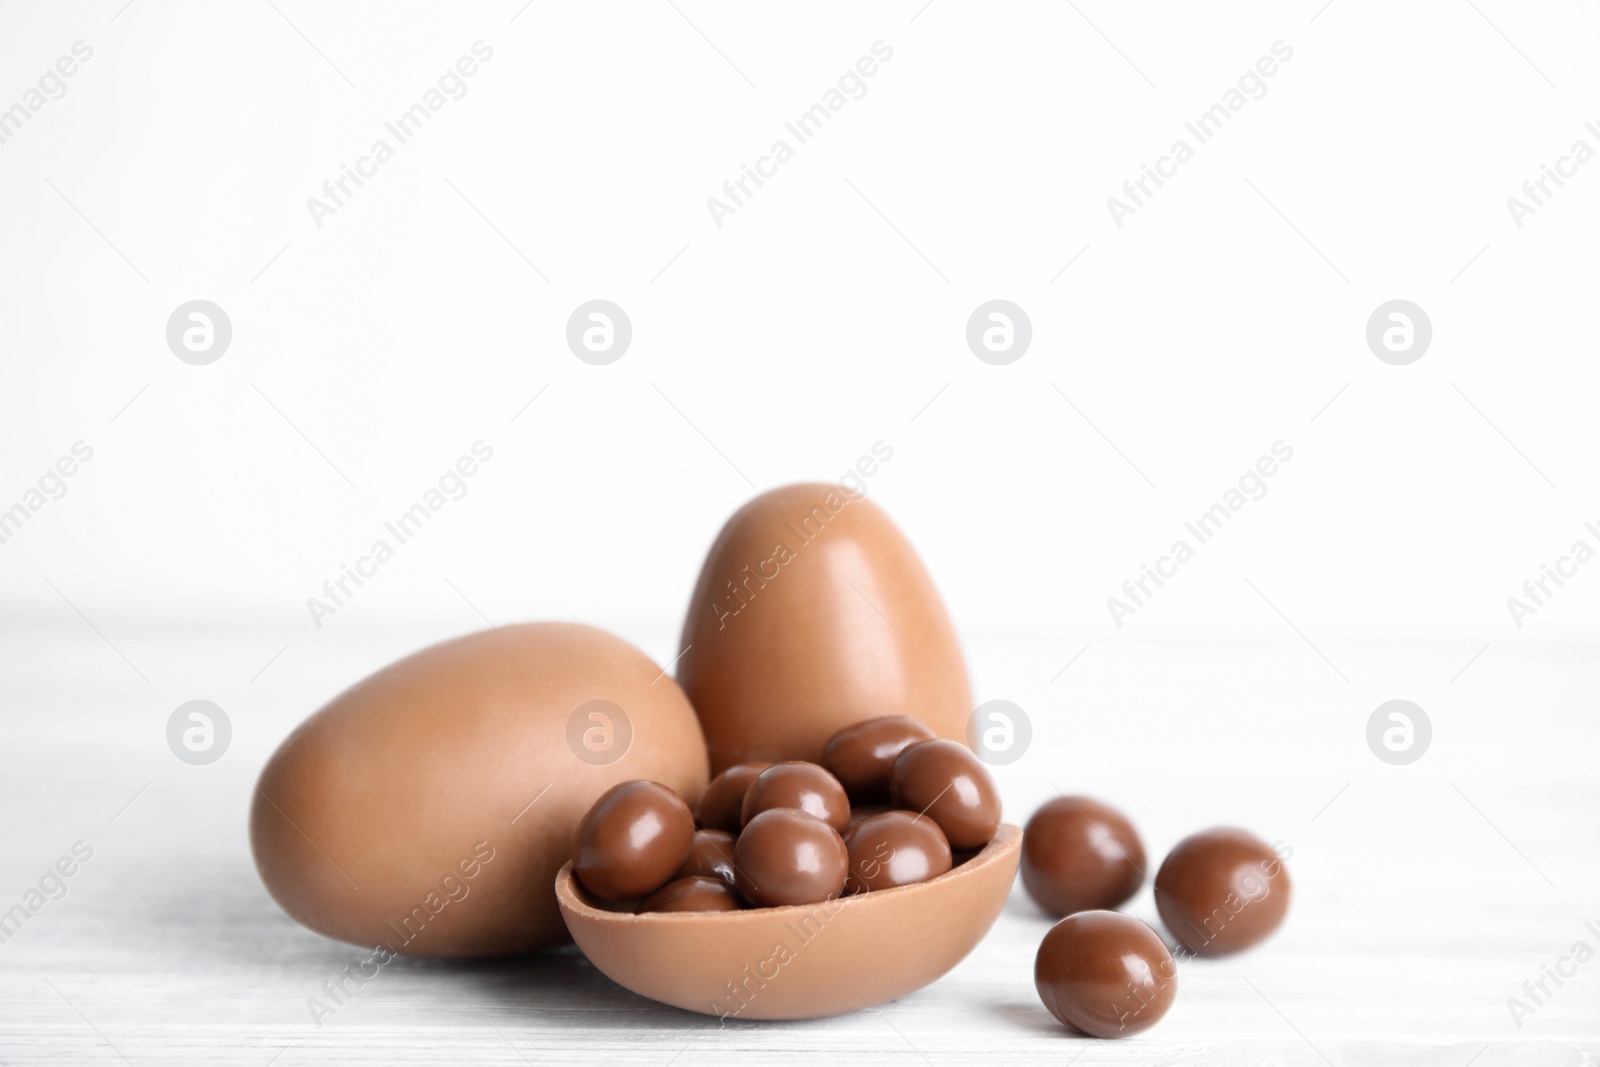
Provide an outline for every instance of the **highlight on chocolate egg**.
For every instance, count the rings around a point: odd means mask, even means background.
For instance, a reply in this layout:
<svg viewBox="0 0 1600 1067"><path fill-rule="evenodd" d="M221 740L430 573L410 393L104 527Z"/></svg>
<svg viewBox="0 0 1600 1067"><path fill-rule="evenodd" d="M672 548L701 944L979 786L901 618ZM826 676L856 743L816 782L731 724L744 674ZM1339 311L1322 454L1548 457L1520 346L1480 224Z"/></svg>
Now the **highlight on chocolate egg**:
<svg viewBox="0 0 1600 1067"><path fill-rule="evenodd" d="M757 496L728 519L703 561L685 624L676 677L623 639L579 623L513 623L428 646L352 684L294 730L265 763L254 790L249 837L263 884L285 912L315 932L389 954L466 960L542 952L571 943L624 996L634 994L694 1013L751 1021L816 1018L871 1008L914 993L958 967L1001 917L1018 881L1039 908L1016 911L1009 922L1027 925L1040 1009L1080 1035L1128 1038L1158 1024L1177 1003L1179 965L1260 945L1283 924L1289 903L1288 855L1240 828L1207 829L1176 843L1151 880L1143 838L1123 810L1091 795L1058 793L1036 808L1023 830L1004 820L1003 795L1021 773L1052 782L1066 770L1035 764L1041 749L995 767L977 756L965 735L974 710L962 648L937 590L909 540L859 485L795 484ZM1177 954L1136 913L1146 881ZM1027 953L986 963L1025 972ZM578 958L569 950L546 961L558 969Z"/></svg>
<svg viewBox="0 0 1600 1067"><path fill-rule="evenodd" d="M694 829L688 806L699 802L708 777L705 747L696 716L682 692L655 662L622 639L585 624L546 622L502 626L424 648L353 684L294 730L266 763L251 795L250 843L261 878L274 900L294 919L327 937L410 956L467 958L514 955L561 944L570 938L552 889L557 872L572 857L580 821L607 791L626 781L646 778L681 804L685 849ZM572 711L599 699L626 710L633 737L625 753L608 763L581 759L567 741ZM637 881L606 885L611 892L634 892Z"/></svg>
<svg viewBox="0 0 1600 1067"><path fill-rule="evenodd" d="M838 730L871 719L902 716L919 722L929 736L963 741L973 706L963 651L938 590L911 543L880 505L857 486L804 482L757 495L728 519L708 551L692 594L682 632L677 677L702 723L713 774L744 762L796 760L825 764L824 747Z"/></svg>

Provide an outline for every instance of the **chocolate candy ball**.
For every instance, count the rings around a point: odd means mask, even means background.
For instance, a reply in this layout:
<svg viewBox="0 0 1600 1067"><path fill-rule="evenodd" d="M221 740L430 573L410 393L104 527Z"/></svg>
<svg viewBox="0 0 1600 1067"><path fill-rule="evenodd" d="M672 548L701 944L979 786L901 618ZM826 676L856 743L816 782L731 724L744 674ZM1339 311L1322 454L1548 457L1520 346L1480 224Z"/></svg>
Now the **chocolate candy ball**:
<svg viewBox="0 0 1600 1067"><path fill-rule="evenodd" d="M825 821L796 808L773 808L755 814L737 839L735 854L736 887L747 902L758 907L815 903L841 895L848 868L848 852L838 833Z"/></svg>
<svg viewBox="0 0 1600 1067"><path fill-rule="evenodd" d="M831 774L816 764L798 761L791 761L773 765L759 774L745 795L742 807L742 820L746 826L757 813L777 808L790 808L802 810L823 820L838 833L848 828L850 817L850 804L843 787Z"/></svg>
<svg viewBox="0 0 1600 1067"><path fill-rule="evenodd" d="M920 741L904 749L893 766L891 777L891 802L894 807L926 815L940 826L953 850L977 849L990 842L1000 825L1001 805L997 788L986 768L970 750L958 742L942 739Z"/></svg>
<svg viewBox="0 0 1600 1067"><path fill-rule="evenodd" d="M759 774L772 765L766 762L751 762L731 766L711 781L701 798L699 812L699 825L705 829L719 830L737 834L742 824L742 805L746 792Z"/></svg>
<svg viewBox="0 0 1600 1067"><path fill-rule="evenodd" d="M824 748L822 764L844 787L852 803L882 802L888 798L890 773L899 754L910 744L935 737L933 731L918 721L904 716L884 716L853 724L835 733Z"/></svg>
<svg viewBox="0 0 1600 1067"><path fill-rule="evenodd" d="M1037 952L1034 983L1044 1005L1061 1023L1094 1037L1110 1038L1133 1035L1154 1026L1170 1008L1176 996L1176 963L1162 939L1146 924L1123 914L1107 911L1084 911L1061 920L1047 933Z"/></svg>
<svg viewBox="0 0 1600 1067"><path fill-rule="evenodd" d="M695 876L716 878L730 885L734 884L734 865L735 839L732 834L714 830L695 831L688 857L676 873L675 877L681 879Z"/></svg>
<svg viewBox="0 0 1600 1067"><path fill-rule="evenodd" d="M1167 856L1153 882L1156 907L1169 932L1188 950L1202 956L1223 956L1246 949L1264 940L1281 925L1289 906L1291 890L1288 872L1269 845L1243 829L1221 827L1199 832L1181 841Z"/></svg>
<svg viewBox="0 0 1600 1067"><path fill-rule="evenodd" d="M693 876L676 879L657 891L641 903L639 912L681 912L732 911L741 909L742 903L730 885L718 878Z"/></svg>
<svg viewBox="0 0 1600 1067"><path fill-rule="evenodd" d="M618 784L598 798L580 824L573 872L588 891L604 900L618 901L647 896L669 881L688 856L693 836L693 821L688 806L675 791L652 781L631 781Z"/></svg>
<svg viewBox="0 0 1600 1067"><path fill-rule="evenodd" d="M875 891L925 881L949 871L952 865L951 851L943 833L931 819L903 811L892 811L868 817L852 827L846 839L849 861L846 889L848 893Z"/></svg>
<svg viewBox="0 0 1600 1067"><path fill-rule="evenodd" d="M1031 817L1025 827L1020 868L1024 886L1041 908L1058 917L1089 909L1114 909L1132 897L1143 884L1147 858L1137 833L1128 819L1115 809L1085 796L1052 798Z"/></svg>

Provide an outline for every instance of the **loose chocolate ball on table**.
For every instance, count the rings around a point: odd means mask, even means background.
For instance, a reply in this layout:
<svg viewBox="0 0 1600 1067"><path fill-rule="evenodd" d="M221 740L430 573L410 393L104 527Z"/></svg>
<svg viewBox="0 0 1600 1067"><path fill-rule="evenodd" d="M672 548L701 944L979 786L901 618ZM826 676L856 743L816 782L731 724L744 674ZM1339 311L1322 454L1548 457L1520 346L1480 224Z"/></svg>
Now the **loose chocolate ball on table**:
<svg viewBox="0 0 1600 1067"><path fill-rule="evenodd" d="M735 854L736 887L747 902L758 907L815 903L841 895L848 870L848 852L840 835L826 822L797 808L773 808L755 814L737 839Z"/></svg>
<svg viewBox="0 0 1600 1067"><path fill-rule="evenodd" d="M742 806L746 792L759 774L772 765L767 762L751 762L733 765L712 780L702 796L699 809L699 824L701 828L738 834L742 824Z"/></svg>
<svg viewBox="0 0 1600 1067"><path fill-rule="evenodd" d="M950 848L944 834L931 819L905 811L892 811L871 816L852 827L848 835L849 873L846 884L846 893L876 891L928 880L949 871L952 865Z"/></svg>
<svg viewBox="0 0 1600 1067"><path fill-rule="evenodd" d="M598 798L579 825L573 871L586 890L606 901L622 901L647 896L671 880L689 854L694 832L692 815L686 803L671 789L651 781L620 782Z"/></svg>
<svg viewBox="0 0 1600 1067"><path fill-rule="evenodd" d="M1021 862L1022 881L1031 897L1047 912L1058 917L1089 909L1114 909L1131 898L1145 881L1146 856L1138 834L1129 820L1114 808L1084 796L1062 796L1045 803L1029 820L1024 831Z"/></svg>
<svg viewBox="0 0 1600 1067"><path fill-rule="evenodd" d="M894 807L930 817L942 830L953 850L979 849L993 838L1001 822L1001 802L994 781L978 758L966 746L952 740L938 739L916 742L904 749L894 764L891 776L891 802Z"/></svg>
<svg viewBox="0 0 1600 1067"><path fill-rule="evenodd" d="M848 828L850 819L850 804L842 786L833 776L819 765L800 761L777 763L761 772L746 792L742 808L743 823L747 826L754 816L764 811L777 808L790 808L804 811L823 820L838 833Z"/></svg>
<svg viewBox="0 0 1600 1067"><path fill-rule="evenodd" d="M1246 949L1266 939L1282 924L1290 902L1291 888L1288 872L1269 844L1243 829L1221 827L1202 831L1184 839L1168 854L1154 880L1156 908L1169 931L1187 950L1201 956L1223 956Z"/></svg>
<svg viewBox="0 0 1600 1067"><path fill-rule="evenodd" d="M742 906L741 900L730 885L718 878L691 876L676 879L646 898L639 907L639 912L714 912L739 910Z"/></svg>
<svg viewBox="0 0 1600 1067"><path fill-rule="evenodd" d="M680 879L695 876L716 878L730 885L734 884L733 863L735 844L734 834L709 829L695 832L688 857L676 873L675 877Z"/></svg>
<svg viewBox="0 0 1600 1067"><path fill-rule="evenodd" d="M824 750L821 764L841 782L853 804L880 803L888 799L890 774L895 760L906 747L918 741L931 739L936 736L927 726L906 716L883 716L847 726L833 735Z"/></svg>
<svg viewBox="0 0 1600 1067"><path fill-rule="evenodd" d="M1162 939L1145 923L1121 913L1095 910L1076 913L1060 921L1047 933L1036 955L1035 986L1046 1008L1061 1022L1088 1035L1105 1038L1128 1036L1151 1028L1166 1014L1176 996L1176 963Z"/></svg>

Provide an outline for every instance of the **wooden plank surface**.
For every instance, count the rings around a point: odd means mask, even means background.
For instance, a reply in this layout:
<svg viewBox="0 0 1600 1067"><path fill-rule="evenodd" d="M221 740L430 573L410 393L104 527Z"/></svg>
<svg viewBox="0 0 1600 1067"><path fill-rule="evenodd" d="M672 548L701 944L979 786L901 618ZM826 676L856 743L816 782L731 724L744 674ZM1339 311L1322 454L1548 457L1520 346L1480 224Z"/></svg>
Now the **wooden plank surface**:
<svg viewBox="0 0 1600 1067"><path fill-rule="evenodd" d="M82 621L65 616L10 621L3 630L6 737L0 766L7 846L0 855L0 907L18 902L77 841L93 853L0 949L0 1061L67 1063L561 1063L928 1062L1404 1064L1591 1064L1600 1059L1600 963L1587 962L1517 1027L1506 1004L1582 939L1599 949L1600 857L1593 641L1576 637L1488 651L1451 682L1482 642L1468 635L1413 639L1366 635L1317 642L1350 682L1341 681L1292 632L1096 643L1059 675L1084 640L1051 634L967 634L979 696L1012 698L1030 712L1035 739L1024 758L996 772L1015 823L1057 789L1094 793L1129 812L1154 861L1184 834L1214 823L1238 823L1291 846L1296 896L1287 926L1270 944L1235 959L1184 963L1176 1008L1149 1034L1121 1042L1089 1041L1066 1032L1043 1011L1031 983L1032 955L1049 924L1018 887L989 938L946 979L890 1005L811 1023L722 1023L645 1001L610 983L574 951L485 966L396 960L319 1026L307 1005L327 980L368 954L300 929L267 898L250 861L244 826L251 784L262 762L292 724L339 688L396 655L446 633L429 624L342 634L294 649L257 674L281 642L266 628L118 622L119 646L150 675L143 683ZM1365 720L1377 703L1402 694L1429 709L1436 733L1428 756L1406 768L1383 765L1365 748ZM172 707L198 695L225 706L235 727L231 751L215 765L191 768L171 756L162 734ZM661 661L672 657L670 626L623 631ZM1128 910L1154 922L1148 887Z"/></svg>

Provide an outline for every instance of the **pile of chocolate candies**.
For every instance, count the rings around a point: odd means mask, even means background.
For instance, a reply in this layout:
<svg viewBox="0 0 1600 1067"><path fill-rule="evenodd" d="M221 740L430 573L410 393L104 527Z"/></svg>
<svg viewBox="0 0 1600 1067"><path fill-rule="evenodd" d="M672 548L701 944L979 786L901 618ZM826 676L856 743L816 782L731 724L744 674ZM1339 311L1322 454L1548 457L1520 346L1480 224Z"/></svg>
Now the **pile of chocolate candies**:
<svg viewBox="0 0 1600 1067"><path fill-rule="evenodd" d="M1165 941L1146 923L1113 910L1133 897L1145 880L1146 859L1143 845L1131 822L1118 810L1086 796L1061 796L1040 807L1025 826L1021 870L1025 888L1044 911L1063 918L1045 936L1035 960L1035 985L1047 1009L1065 1025L1096 1037L1121 1037L1147 1030L1163 1017L1175 1000L1177 964ZM1245 830L1215 827L1184 838L1167 856L1154 880L1155 904L1162 921L1177 943L1179 955L1216 957L1241 951L1262 942L1281 925L1289 905L1290 881L1282 859L1267 843Z"/></svg>
<svg viewBox="0 0 1600 1067"><path fill-rule="evenodd" d="M805 904L925 881L945 873L987 845L1000 827L999 792L985 767L964 744L935 738L929 729L911 718L891 716L855 723L832 736L821 762L743 763L727 768L707 786L696 819L680 796L660 783L633 780L613 787L596 801L580 825L572 871L583 888L603 902L641 912L731 911L743 908Z"/></svg>

